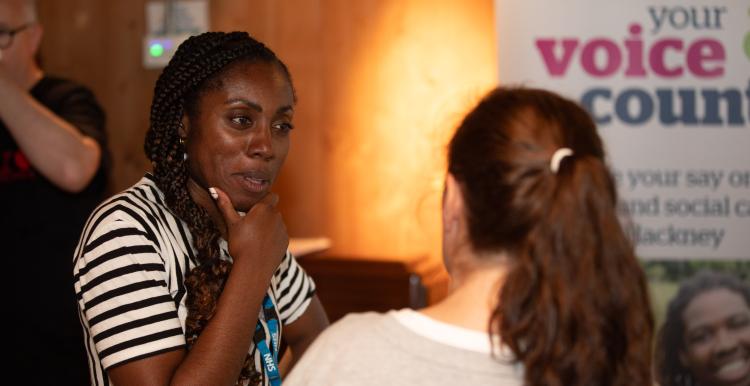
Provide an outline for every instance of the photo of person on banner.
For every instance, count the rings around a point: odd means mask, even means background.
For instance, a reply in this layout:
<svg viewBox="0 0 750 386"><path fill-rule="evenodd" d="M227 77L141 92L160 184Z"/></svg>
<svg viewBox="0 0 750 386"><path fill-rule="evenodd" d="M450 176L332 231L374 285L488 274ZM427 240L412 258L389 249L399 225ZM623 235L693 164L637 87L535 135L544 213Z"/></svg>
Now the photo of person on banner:
<svg viewBox="0 0 750 386"><path fill-rule="evenodd" d="M665 322L658 336L656 358L656 369L657 379L661 386L745 386L750 385L750 284L730 274L708 271L702 271L682 283L678 292L669 304Z"/></svg>

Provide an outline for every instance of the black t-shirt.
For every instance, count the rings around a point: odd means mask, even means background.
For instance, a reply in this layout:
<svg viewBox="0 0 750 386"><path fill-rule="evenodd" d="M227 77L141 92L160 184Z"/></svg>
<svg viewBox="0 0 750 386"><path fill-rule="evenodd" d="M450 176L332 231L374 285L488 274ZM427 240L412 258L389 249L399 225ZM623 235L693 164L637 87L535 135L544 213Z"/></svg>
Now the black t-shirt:
<svg viewBox="0 0 750 386"><path fill-rule="evenodd" d="M80 193L68 193L53 185L32 166L0 118L0 252L5 268L4 293L7 300L4 314L9 313L11 330L5 332L16 345L12 349L10 370L20 374L24 384L43 384L54 379L54 384L87 384L86 363L81 359L84 355L82 329L77 315L72 276L72 256L87 217L106 194L109 157L106 149L105 116L94 96L89 90L68 80L44 77L31 89L31 95L42 104L100 144L103 153L101 165L90 185Z"/></svg>

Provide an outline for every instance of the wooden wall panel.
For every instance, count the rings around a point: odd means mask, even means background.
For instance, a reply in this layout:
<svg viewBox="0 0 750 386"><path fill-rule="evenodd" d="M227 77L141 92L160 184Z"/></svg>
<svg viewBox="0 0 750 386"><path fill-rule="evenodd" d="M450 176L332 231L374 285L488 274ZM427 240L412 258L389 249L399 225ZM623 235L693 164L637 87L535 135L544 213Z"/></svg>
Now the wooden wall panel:
<svg viewBox="0 0 750 386"><path fill-rule="evenodd" d="M70 77L91 87L107 112L107 123L112 161L111 191L116 192L131 185L141 177L149 165L143 151L143 141L148 125L149 108L154 84L159 72L155 70L146 70L141 64L142 37L145 29L144 0L110 1L88 0L43 0L38 2L38 12L45 31L41 51L45 69L50 73Z"/></svg>
<svg viewBox="0 0 750 386"><path fill-rule="evenodd" d="M396 259L388 259L381 256L376 258L323 255L310 255L300 259L300 264L316 282L316 292L324 305L330 321L334 322L350 312L378 311L382 312L394 309L410 308L419 309L445 296L448 283L440 264L424 256L400 256Z"/></svg>
<svg viewBox="0 0 750 386"><path fill-rule="evenodd" d="M213 30L246 30L269 45L286 62L292 73L299 98L290 154L276 189L281 194L281 206L291 236L329 236L333 242L331 253L349 256L405 256L426 255L440 259L440 205L446 142L464 111L497 82L492 0L359 0L212 0L209 10ZM144 30L144 0L41 0L39 13L47 31L42 50L49 72L66 75L92 86L108 112L112 154L114 158L113 190L123 189L137 180L148 166L142 148L152 91L158 72L141 67L141 41Z"/></svg>

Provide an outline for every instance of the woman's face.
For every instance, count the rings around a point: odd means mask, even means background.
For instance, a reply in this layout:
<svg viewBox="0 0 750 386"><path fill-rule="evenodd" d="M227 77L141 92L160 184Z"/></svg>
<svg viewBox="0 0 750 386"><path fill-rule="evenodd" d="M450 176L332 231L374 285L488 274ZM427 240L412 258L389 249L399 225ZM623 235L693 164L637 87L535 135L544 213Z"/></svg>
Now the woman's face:
<svg viewBox="0 0 750 386"><path fill-rule="evenodd" d="M243 62L229 67L221 79L221 87L204 93L198 103L196 118L184 120L189 167L192 178L204 188L218 187L228 194L237 210L246 211L265 196L276 178L289 150L289 132L292 127L294 100L292 87L278 64L262 62Z"/></svg>
<svg viewBox="0 0 750 386"><path fill-rule="evenodd" d="M682 364L691 371L700 386L745 386L750 385L750 307L740 294L724 288L716 288L698 295L688 305L683 313L683 321L685 325L684 346L686 351L679 353Z"/></svg>

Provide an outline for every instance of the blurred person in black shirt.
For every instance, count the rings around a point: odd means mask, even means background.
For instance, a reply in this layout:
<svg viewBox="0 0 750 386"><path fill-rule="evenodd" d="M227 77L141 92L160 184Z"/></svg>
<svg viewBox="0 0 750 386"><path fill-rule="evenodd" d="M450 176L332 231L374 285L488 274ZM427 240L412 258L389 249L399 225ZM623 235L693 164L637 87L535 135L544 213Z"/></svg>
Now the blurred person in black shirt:
<svg viewBox="0 0 750 386"><path fill-rule="evenodd" d="M77 315L71 275L73 251L87 216L105 195L107 183L107 157L104 113L90 90L69 80L47 76L35 60L42 36L42 28L36 20L35 3L30 0L0 0L0 239L0 252L5 264L5 295L10 301L4 312L10 319L11 348L9 352L11 379L21 379L23 384L39 384L76 385L88 383L88 373L81 327Z"/></svg>

